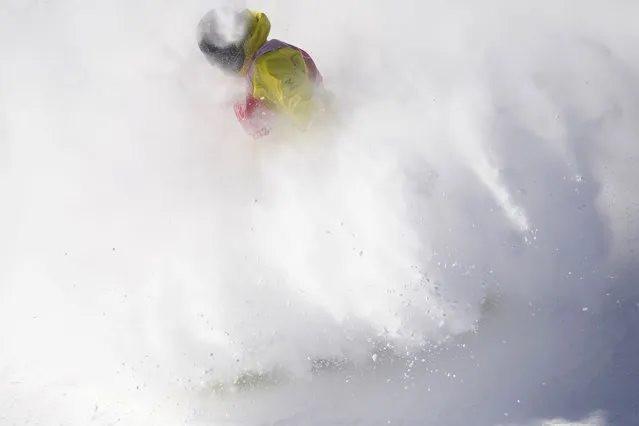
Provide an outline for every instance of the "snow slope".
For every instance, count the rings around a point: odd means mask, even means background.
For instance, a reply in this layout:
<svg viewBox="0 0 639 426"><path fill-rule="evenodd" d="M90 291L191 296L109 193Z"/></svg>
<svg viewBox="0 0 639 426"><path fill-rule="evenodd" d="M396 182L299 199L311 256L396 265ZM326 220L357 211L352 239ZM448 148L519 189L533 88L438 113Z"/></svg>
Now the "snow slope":
<svg viewBox="0 0 639 426"><path fill-rule="evenodd" d="M253 142L244 136L229 106L242 92L241 84L219 74L202 58L194 42L195 24L218 1L23 2L0 0L0 192L0 425L381 425L639 425L639 178L635 164L639 156L639 34L635 22L639 6L633 1L404 1L305 2L265 0L249 4L270 14L273 36L304 47L314 56L337 99L335 123L325 130L294 141Z"/></svg>

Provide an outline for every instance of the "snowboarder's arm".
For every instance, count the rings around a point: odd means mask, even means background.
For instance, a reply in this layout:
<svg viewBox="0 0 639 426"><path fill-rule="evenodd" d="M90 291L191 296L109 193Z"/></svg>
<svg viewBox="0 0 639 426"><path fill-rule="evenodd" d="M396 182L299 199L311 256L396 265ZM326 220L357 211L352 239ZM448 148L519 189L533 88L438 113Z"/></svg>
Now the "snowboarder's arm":
<svg viewBox="0 0 639 426"><path fill-rule="evenodd" d="M258 97L265 97L265 104L272 105L277 112L288 117L300 127L305 128L310 124L314 113L320 106L315 98L315 89L321 81L321 77L310 57L305 58L303 53L297 49L283 48L263 56L256 61L253 82L253 96Z"/></svg>

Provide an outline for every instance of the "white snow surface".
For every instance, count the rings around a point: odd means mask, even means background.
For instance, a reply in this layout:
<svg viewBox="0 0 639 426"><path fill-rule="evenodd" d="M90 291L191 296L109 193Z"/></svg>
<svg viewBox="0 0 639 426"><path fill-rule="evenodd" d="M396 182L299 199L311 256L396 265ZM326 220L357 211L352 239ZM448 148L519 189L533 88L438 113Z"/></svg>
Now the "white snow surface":
<svg viewBox="0 0 639 426"><path fill-rule="evenodd" d="M194 30L201 16L221 2L194 0L30 1L0 0L0 350L0 425L431 425L444 426L639 425L639 113L639 5L636 1L376 0L326 1L258 0L247 5L267 12L273 24L271 35L310 51L336 98L334 120L322 129L294 139L251 140L243 134L230 105L243 94L242 84L212 69L197 49ZM251 386L247 382L258 373L268 374Z"/></svg>

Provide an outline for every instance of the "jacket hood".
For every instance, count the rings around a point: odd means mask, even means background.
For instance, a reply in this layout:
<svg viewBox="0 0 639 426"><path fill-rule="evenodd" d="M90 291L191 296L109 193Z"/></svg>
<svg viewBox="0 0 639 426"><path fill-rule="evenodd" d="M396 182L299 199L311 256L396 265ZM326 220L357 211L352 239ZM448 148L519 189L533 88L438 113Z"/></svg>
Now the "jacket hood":
<svg viewBox="0 0 639 426"><path fill-rule="evenodd" d="M249 30L246 38L243 44L245 56L244 63L240 71L240 75L245 76L248 71L254 55L267 40L270 32L271 26L270 21L265 13L252 10L248 10L250 17Z"/></svg>

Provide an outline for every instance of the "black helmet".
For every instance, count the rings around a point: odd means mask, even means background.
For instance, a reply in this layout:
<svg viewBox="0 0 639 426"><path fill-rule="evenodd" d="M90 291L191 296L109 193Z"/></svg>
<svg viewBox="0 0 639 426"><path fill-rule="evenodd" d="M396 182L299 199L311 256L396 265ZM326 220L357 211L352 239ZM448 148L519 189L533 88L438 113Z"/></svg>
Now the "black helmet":
<svg viewBox="0 0 639 426"><path fill-rule="evenodd" d="M209 62L213 65L221 68L226 71L230 71L236 73L242 69L245 61L245 54L244 43L248 35L251 16L249 10L230 12L218 10L211 10L201 19L198 25L198 46Z"/></svg>

